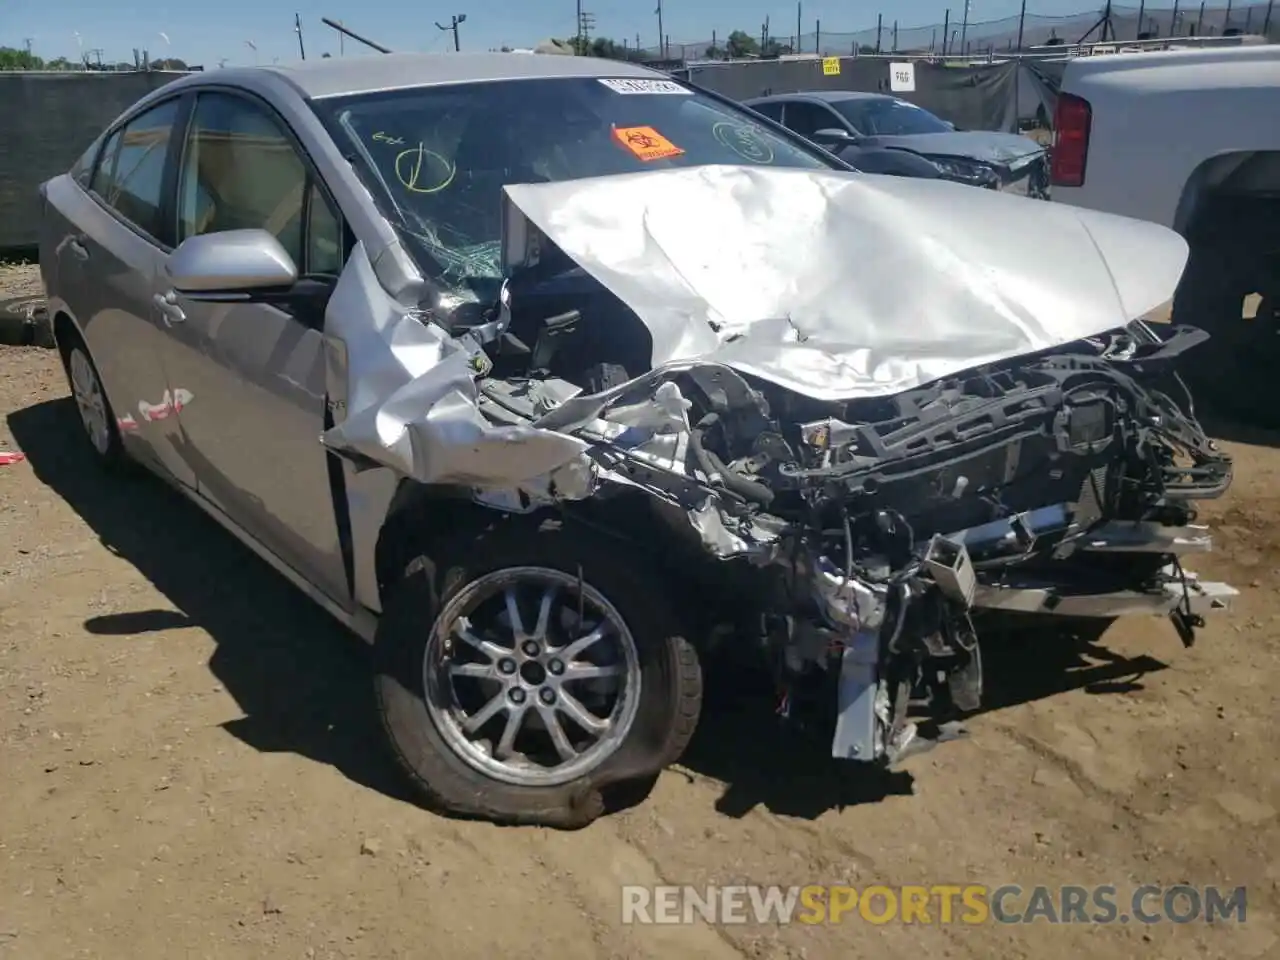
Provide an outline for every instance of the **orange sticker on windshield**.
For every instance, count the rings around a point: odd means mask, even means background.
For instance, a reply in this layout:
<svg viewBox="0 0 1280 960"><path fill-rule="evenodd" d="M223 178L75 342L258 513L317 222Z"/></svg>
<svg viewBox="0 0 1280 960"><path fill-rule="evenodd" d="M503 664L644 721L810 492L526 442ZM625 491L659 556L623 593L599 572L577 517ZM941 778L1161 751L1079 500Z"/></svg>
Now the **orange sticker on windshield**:
<svg viewBox="0 0 1280 960"><path fill-rule="evenodd" d="M650 161L682 155L685 151L675 145L649 126L616 128L613 132L615 139L642 161Z"/></svg>

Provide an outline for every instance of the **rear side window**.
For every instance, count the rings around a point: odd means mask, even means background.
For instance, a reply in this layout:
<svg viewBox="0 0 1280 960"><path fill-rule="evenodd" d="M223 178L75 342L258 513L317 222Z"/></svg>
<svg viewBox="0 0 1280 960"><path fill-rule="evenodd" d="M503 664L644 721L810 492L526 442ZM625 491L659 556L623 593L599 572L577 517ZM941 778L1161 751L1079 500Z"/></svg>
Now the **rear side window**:
<svg viewBox="0 0 1280 960"><path fill-rule="evenodd" d="M111 135L106 142L91 182L91 190L123 218L154 238L163 238L161 211L163 196L163 176L171 138L172 128L178 116L179 105L177 100L171 100L139 115Z"/></svg>
<svg viewBox="0 0 1280 960"><path fill-rule="evenodd" d="M781 122L783 104L780 102L769 102L755 105L750 108L776 122Z"/></svg>
<svg viewBox="0 0 1280 960"><path fill-rule="evenodd" d="M100 138L96 138L77 160L70 170L71 177L84 188L88 189L93 167L93 163L100 145Z"/></svg>

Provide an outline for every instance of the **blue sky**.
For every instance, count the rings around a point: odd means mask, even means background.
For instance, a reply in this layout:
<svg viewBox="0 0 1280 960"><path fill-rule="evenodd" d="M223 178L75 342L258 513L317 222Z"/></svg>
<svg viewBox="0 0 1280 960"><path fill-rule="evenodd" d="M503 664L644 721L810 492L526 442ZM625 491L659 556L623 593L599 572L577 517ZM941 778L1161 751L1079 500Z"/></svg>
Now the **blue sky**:
<svg viewBox="0 0 1280 960"><path fill-rule="evenodd" d="M103 61L131 60L134 47L150 49L152 57L171 56L212 67L224 59L230 64L254 63L255 53L245 41L254 42L260 63L298 58L293 22L295 12L301 14L308 57L340 53L336 33L319 22L322 15L344 22L354 30L396 50L446 50L452 46L448 35L436 28L435 21L447 22L451 13L465 13L468 19L461 28L462 50L482 50L503 45L525 46L550 36L573 35L577 0L441 0L429 4L418 0L387 0L359 4L348 0L216 0L212 2L137 0L120 4L105 0L3 0L0 4L0 45L22 47L30 37L33 51L44 57L78 57L77 31L84 50L101 48ZM771 33L785 36L795 31L795 0L664 0L664 27L672 42L695 41L740 28L756 34L766 15L771 18ZM964 0L884 0L852 3L847 0L808 0L802 9L805 33L820 18L824 34L875 27L877 7L904 27L940 22L949 1L957 20ZM633 41L638 32L644 47L657 45L656 0L584 0L583 7L595 15L598 35ZM987 20L1017 14L1021 0L972 0L971 21ZM1097 0L1028 0L1028 13L1061 14L1102 6ZM348 39L344 51L350 56L365 49Z"/></svg>

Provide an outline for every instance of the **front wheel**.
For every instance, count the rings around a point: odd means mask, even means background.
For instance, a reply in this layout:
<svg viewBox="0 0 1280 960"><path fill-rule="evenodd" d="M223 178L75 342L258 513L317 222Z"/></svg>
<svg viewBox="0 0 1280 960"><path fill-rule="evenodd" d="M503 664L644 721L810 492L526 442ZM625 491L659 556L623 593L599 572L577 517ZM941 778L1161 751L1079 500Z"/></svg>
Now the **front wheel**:
<svg viewBox="0 0 1280 960"><path fill-rule="evenodd" d="M573 828L588 824L603 812L607 789L651 777L682 753L694 731L701 703L701 674L696 654L684 638L659 586L635 568L639 558L594 534L550 524L537 528L516 524L480 538L459 562L436 566L424 559L392 591L376 637L377 690L384 726L396 755L429 803L448 812L498 821Z"/></svg>

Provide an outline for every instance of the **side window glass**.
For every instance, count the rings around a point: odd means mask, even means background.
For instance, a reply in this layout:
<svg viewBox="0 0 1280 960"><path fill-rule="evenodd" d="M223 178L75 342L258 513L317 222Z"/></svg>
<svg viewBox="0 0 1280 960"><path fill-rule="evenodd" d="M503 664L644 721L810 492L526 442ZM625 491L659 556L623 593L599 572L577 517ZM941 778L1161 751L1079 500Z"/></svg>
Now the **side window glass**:
<svg viewBox="0 0 1280 960"><path fill-rule="evenodd" d="M306 230L307 240L307 262L299 267L310 275L339 276L345 263L343 230L341 222L320 189L313 183L309 191L307 207L308 219Z"/></svg>
<svg viewBox="0 0 1280 960"><path fill-rule="evenodd" d="M758 105L752 108L768 118L776 122L780 122L782 118L782 103L778 102L773 102Z"/></svg>
<svg viewBox="0 0 1280 960"><path fill-rule="evenodd" d="M307 270L303 240L304 201L309 182L306 167L276 119L260 106L239 97L209 92L198 96L192 117L179 180L178 219L178 242L190 236L236 229L265 229L276 237L301 271Z"/></svg>
<svg viewBox="0 0 1280 960"><path fill-rule="evenodd" d="M806 102L789 102L786 107L786 126L805 137L811 137L817 130L842 126L833 114L820 105Z"/></svg>
<svg viewBox="0 0 1280 960"><path fill-rule="evenodd" d="M178 100L171 100L138 116L112 135L102 153L101 160L92 180L92 190L125 219L157 239L165 239L160 216L163 176L172 128L178 112Z"/></svg>
<svg viewBox="0 0 1280 960"><path fill-rule="evenodd" d="M121 141L123 131L118 130L107 139L101 153L97 167L93 170L90 180L90 189L105 200L110 191L110 185L114 179Z"/></svg>
<svg viewBox="0 0 1280 960"><path fill-rule="evenodd" d="M70 171L70 175L78 184L87 189L90 184L90 178L93 171L93 164L100 142L100 138L95 138L73 165Z"/></svg>

